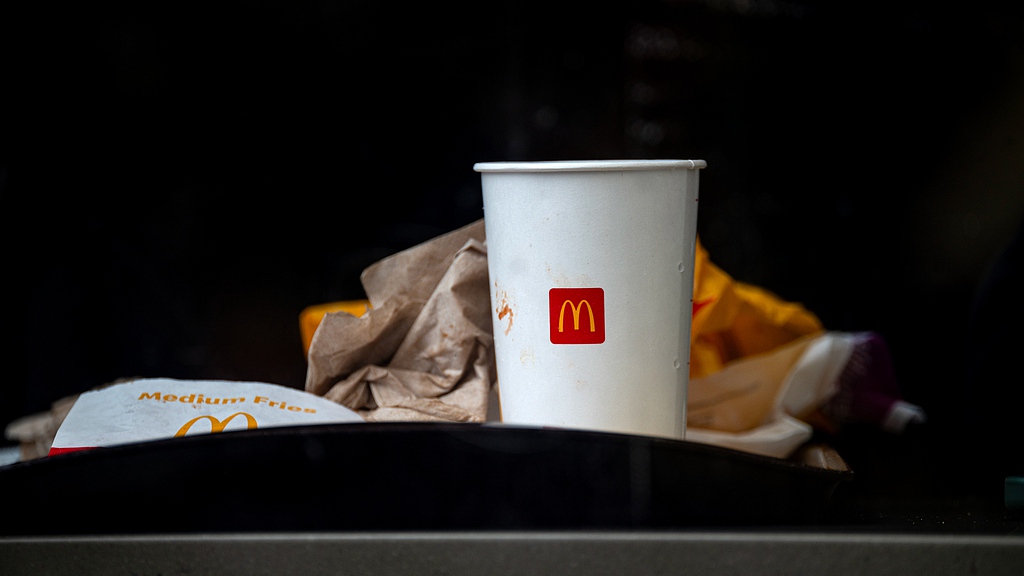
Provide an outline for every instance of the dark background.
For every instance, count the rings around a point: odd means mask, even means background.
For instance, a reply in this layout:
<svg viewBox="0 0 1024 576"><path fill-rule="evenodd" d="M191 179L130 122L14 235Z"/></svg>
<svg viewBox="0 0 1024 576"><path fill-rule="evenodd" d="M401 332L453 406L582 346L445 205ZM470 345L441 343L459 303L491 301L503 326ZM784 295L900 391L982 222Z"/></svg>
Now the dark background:
<svg viewBox="0 0 1024 576"><path fill-rule="evenodd" d="M477 161L615 158L701 158L709 163L701 175L699 231L713 261L739 280L758 284L817 313L830 330L877 330L890 344L897 375L908 399L923 406L931 417L918 446L863 432L869 447L844 446L855 465L871 469L858 455L901 448L964 472L963 459L981 444L1000 447L983 458L1021 452L1011 440L1023 383L1016 366L1021 318L1015 267L990 298L982 288L1016 232L1024 207L1024 25L1018 2L812 2L773 0L482 3L454 5L296 0L291 2L20 3L0 13L3 43L0 197L3 296L0 424L47 408L56 399L126 376L260 380L300 388L306 375L297 318L306 305L363 296L358 273L381 258L482 217L479 176L471 167Z"/></svg>

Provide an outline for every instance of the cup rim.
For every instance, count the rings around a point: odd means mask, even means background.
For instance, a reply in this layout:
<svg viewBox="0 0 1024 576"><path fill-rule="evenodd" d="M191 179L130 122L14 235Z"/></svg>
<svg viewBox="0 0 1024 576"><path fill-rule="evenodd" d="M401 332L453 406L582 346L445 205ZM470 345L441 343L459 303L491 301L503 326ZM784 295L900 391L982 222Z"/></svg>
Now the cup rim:
<svg viewBox="0 0 1024 576"><path fill-rule="evenodd" d="M566 172L599 171L651 170L658 169L701 169L706 167L706 162L702 160L656 159L646 159L644 160L571 160L479 162L474 164L474 171L481 172Z"/></svg>

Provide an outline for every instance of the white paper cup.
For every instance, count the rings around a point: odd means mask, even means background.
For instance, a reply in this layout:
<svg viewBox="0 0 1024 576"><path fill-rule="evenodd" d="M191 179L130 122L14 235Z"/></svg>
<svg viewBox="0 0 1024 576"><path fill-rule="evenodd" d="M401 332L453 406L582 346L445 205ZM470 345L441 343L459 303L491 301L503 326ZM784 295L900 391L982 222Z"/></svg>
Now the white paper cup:
<svg viewBox="0 0 1024 576"><path fill-rule="evenodd" d="M585 429L682 439L684 435L696 232L699 170L707 165L703 160L606 160L598 161L504 162L476 163L474 169L481 173L499 395L503 423Z"/></svg>

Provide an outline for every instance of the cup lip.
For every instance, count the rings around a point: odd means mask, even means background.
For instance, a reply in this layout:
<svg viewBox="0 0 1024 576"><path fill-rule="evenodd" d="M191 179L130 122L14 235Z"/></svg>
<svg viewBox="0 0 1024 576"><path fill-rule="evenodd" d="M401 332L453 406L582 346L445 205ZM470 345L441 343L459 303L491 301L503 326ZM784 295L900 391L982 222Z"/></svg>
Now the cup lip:
<svg viewBox="0 0 1024 576"><path fill-rule="evenodd" d="M638 160L566 160L479 162L474 164L474 170L481 173L488 172L573 172L596 171L616 171L670 169L701 169L706 167L706 162L702 160L656 159L642 159Z"/></svg>

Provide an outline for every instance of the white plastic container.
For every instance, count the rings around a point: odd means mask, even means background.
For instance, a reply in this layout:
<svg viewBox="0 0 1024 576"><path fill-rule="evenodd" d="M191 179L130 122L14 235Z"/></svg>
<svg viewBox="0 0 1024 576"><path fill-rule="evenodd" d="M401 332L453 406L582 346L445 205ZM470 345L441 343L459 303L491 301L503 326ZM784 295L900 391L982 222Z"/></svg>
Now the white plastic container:
<svg viewBox="0 0 1024 576"><path fill-rule="evenodd" d="M477 163L473 168L481 173L495 346L502 419L503 423L585 429L683 439L685 428L699 170L707 165L703 160L604 160L596 161L505 162Z"/></svg>

